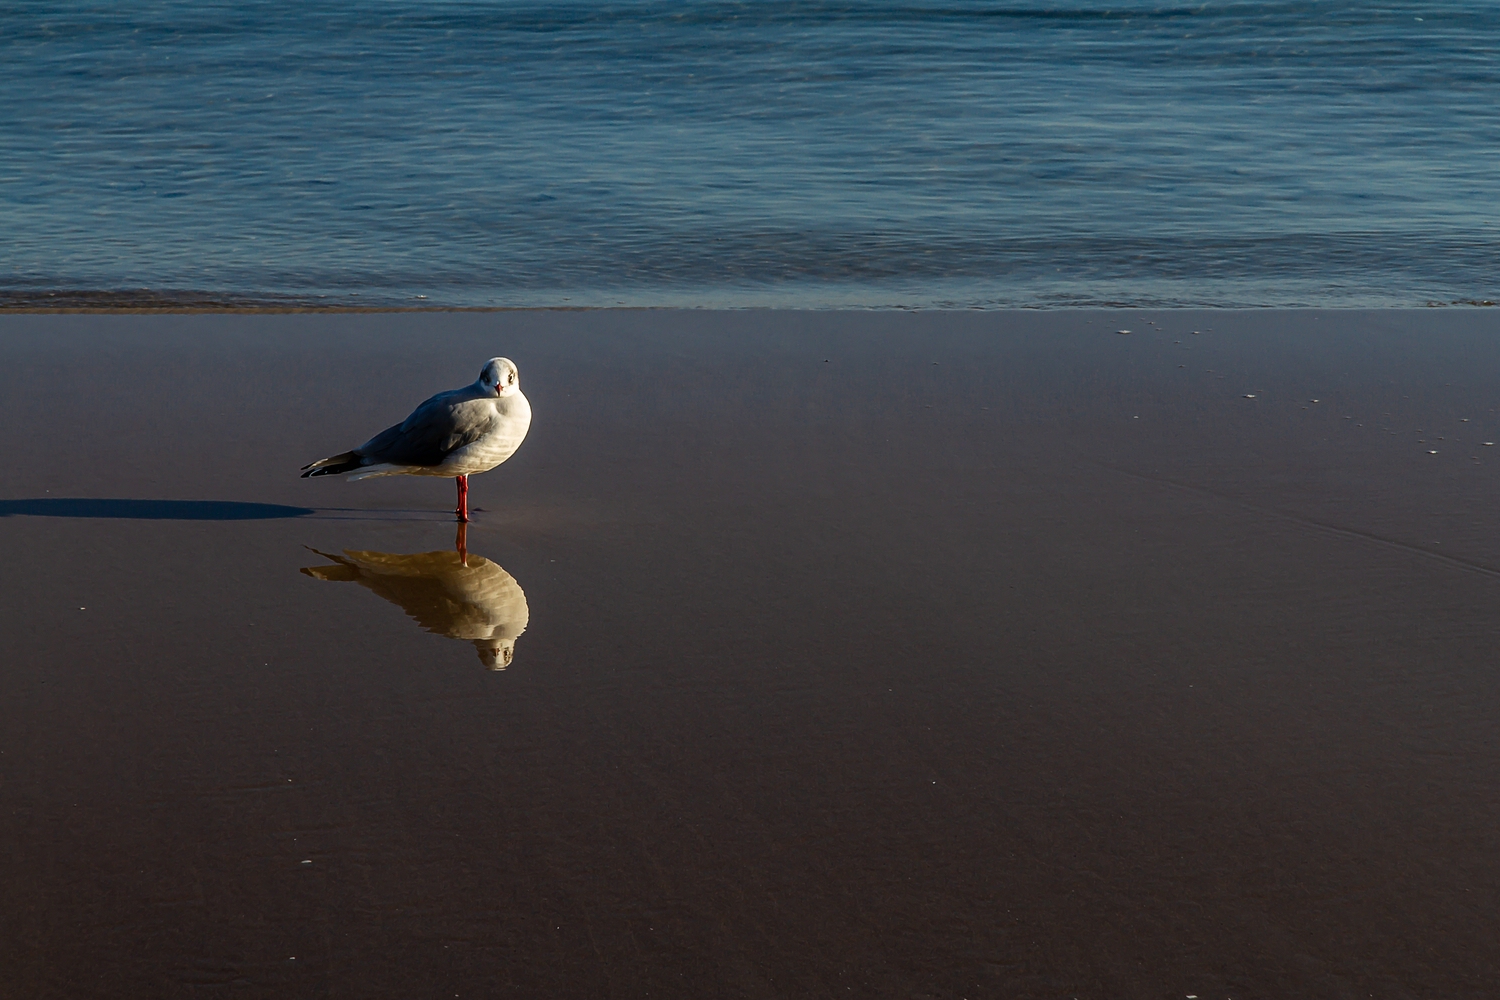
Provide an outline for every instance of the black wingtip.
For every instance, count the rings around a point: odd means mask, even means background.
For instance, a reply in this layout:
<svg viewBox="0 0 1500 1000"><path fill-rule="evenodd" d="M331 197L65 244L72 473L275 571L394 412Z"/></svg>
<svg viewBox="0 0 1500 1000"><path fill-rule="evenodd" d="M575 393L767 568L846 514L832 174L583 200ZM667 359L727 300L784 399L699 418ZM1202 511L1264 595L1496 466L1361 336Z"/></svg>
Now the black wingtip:
<svg viewBox="0 0 1500 1000"><path fill-rule="evenodd" d="M355 461L336 465L325 466L302 473L301 478L307 478L341 474L355 471L362 467L362 463Z"/></svg>
<svg viewBox="0 0 1500 1000"><path fill-rule="evenodd" d="M342 454L323 459L302 467L302 473L300 478L305 478L341 474L357 470L364 465L364 457L355 452L347 452Z"/></svg>

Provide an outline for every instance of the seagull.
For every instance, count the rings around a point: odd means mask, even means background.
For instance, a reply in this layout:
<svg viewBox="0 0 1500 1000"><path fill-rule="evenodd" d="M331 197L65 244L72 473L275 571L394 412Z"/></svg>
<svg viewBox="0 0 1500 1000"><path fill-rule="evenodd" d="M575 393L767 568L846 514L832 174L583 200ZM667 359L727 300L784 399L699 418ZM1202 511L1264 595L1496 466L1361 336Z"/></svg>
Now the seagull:
<svg viewBox="0 0 1500 1000"><path fill-rule="evenodd" d="M531 422L531 408L519 385L518 370L511 360L499 356L488 361L473 384L432 396L415 409L403 422L388 428L355 449L310 463L302 469L302 478L349 473L349 481L388 475L452 476L456 478L458 498L457 517L461 523L469 520L468 477L495 468L513 455L524 440Z"/></svg>

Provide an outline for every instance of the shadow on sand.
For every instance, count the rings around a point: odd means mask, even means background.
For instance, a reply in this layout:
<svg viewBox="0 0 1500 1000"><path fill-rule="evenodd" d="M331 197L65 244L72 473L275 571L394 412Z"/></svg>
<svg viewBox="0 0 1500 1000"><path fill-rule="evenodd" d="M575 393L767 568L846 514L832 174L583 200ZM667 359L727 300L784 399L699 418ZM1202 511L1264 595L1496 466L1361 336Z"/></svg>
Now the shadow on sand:
<svg viewBox="0 0 1500 1000"><path fill-rule="evenodd" d="M23 515L45 517L214 521L259 520L301 517L315 513L315 509L286 505L229 501L84 498L47 498L0 500L0 517Z"/></svg>

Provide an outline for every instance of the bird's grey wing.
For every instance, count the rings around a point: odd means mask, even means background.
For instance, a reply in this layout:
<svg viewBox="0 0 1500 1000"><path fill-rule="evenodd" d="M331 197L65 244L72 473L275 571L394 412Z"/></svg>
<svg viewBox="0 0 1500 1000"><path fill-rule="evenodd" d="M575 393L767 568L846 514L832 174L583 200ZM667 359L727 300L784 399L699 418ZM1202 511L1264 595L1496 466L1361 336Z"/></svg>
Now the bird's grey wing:
<svg viewBox="0 0 1500 1000"><path fill-rule="evenodd" d="M357 450L373 463L413 466L435 466L441 464L452 451L479 438L487 430L488 422L476 408L460 405L473 397L463 389L433 396L419 406L401 423L386 429Z"/></svg>

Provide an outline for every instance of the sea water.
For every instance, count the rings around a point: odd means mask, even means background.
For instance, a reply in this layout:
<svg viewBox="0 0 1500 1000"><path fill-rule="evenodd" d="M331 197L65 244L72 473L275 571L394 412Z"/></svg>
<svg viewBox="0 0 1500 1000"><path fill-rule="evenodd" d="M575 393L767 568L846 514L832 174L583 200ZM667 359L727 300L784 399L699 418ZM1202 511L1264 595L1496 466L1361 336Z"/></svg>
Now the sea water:
<svg viewBox="0 0 1500 1000"><path fill-rule="evenodd" d="M0 6L0 290L185 290L231 301L290 298L328 304L493 306L612 305L963 307L1081 305L1415 305L1500 299L1500 5L1493 2L979 2L975 0L531 2L364 0L20 2Z"/></svg>

